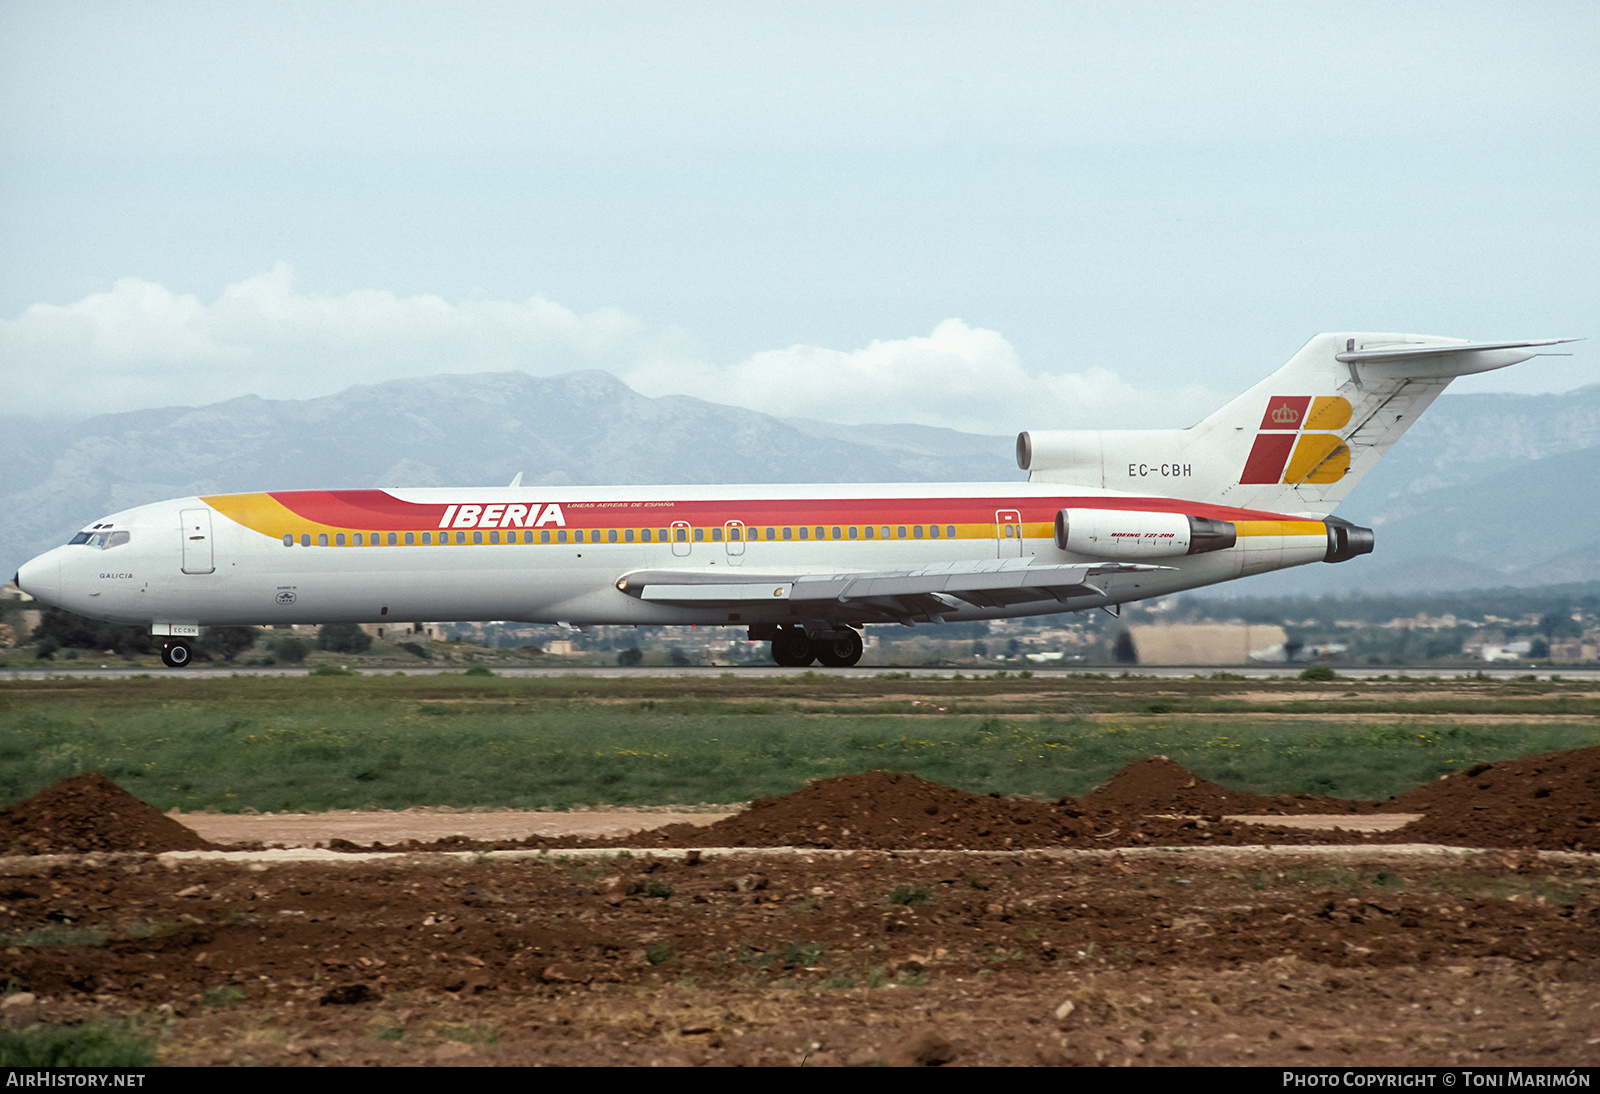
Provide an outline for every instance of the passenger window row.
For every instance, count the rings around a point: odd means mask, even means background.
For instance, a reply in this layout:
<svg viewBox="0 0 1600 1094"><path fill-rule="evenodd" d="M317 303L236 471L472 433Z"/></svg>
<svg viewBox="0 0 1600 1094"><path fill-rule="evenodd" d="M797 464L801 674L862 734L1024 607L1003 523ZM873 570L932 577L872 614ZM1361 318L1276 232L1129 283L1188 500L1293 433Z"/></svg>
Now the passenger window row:
<svg viewBox="0 0 1600 1094"><path fill-rule="evenodd" d="M669 529L623 529L527 530L519 531L454 531L453 544L547 544L689 542L691 529L684 525ZM955 525L901 526L831 526L769 527L748 529L750 541L836 540L919 539L958 538ZM434 532L320 533L283 534L283 546L361 546L434 545ZM736 526L710 528L710 542L740 542L745 536L745 529ZM693 542L705 542L707 528L692 528ZM440 531L437 545L451 545L451 531ZM122 538L111 543L127 542L128 532L111 533ZM73 542L93 542L82 532Z"/></svg>

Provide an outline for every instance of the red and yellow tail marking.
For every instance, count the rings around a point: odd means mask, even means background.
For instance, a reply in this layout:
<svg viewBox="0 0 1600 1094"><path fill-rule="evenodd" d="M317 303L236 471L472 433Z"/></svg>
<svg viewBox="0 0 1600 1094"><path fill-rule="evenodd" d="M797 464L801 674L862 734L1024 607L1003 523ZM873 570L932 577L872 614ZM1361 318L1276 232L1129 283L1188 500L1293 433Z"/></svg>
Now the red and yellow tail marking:
<svg viewBox="0 0 1600 1094"><path fill-rule="evenodd" d="M1269 400L1260 425L1258 434L1239 480L1241 484L1273 484L1330 483L1340 481L1349 469L1352 454L1337 432L1349 424L1353 409L1346 399L1335 396L1275 396Z"/></svg>

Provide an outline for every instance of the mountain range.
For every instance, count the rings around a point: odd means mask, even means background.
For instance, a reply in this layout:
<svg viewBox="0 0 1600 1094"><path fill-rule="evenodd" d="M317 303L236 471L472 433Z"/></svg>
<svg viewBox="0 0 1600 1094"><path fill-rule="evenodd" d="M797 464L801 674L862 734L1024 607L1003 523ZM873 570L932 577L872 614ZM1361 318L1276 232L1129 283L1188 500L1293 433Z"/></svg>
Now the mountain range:
<svg viewBox="0 0 1600 1094"><path fill-rule="evenodd" d="M590 371L545 378L519 373L441 376L354 387L317 400L282 400L242 397L206 406L137 410L63 424L11 418L0 431L0 466L5 466L0 562L8 571L101 515L134 505L193 494L295 488L502 485L521 471L527 484L589 484L1020 481L1011 439L912 425L847 426L776 417L683 396L644 397L606 373ZM1371 592L1550 584L1589 579L1600 571L1600 384L1559 395L1444 395L1352 493L1339 514L1377 529L1376 553L1338 566L1312 566L1221 587L1238 595Z"/></svg>

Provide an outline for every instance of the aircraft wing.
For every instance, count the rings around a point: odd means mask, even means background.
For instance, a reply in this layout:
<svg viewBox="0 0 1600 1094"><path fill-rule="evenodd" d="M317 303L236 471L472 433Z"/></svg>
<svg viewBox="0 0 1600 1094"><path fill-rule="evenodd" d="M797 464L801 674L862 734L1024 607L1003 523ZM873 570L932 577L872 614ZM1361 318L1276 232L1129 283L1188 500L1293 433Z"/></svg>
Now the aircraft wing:
<svg viewBox="0 0 1600 1094"><path fill-rule="evenodd" d="M856 616L902 622L937 618L958 607L957 601L980 607L1003 607L1020 603L1099 595L1104 591L1091 583L1094 577L1107 574L1171 568L1146 564L1112 563L1034 565L1032 559L991 559L930 566L904 570L825 573L776 572L764 574L694 570L679 571L645 570L630 573L617 580L618 589L647 601L703 606L790 602L834 602Z"/></svg>

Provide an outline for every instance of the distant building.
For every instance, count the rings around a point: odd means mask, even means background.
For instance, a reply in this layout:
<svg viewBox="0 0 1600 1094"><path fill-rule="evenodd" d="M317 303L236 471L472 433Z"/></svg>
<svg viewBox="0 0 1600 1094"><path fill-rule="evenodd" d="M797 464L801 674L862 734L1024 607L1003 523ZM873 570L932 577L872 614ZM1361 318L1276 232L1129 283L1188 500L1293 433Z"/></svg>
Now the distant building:
<svg viewBox="0 0 1600 1094"><path fill-rule="evenodd" d="M419 636L431 639L444 637L441 626L421 623L386 622L377 624L358 624L361 630L375 639L385 639L393 641L408 640Z"/></svg>
<svg viewBox="0 0 1600 1094"><path fill-rule="evenodd" d="M1126 660L1131 653L1132 663L1147 665L1213 666L1244 665L1276 648L1281 651L1287 646L1287 635L1282 626L1241 624L1175 624L1171 625L1133 625L1128 628L1126 643L1118 641L1120 660Z"/></svg>

